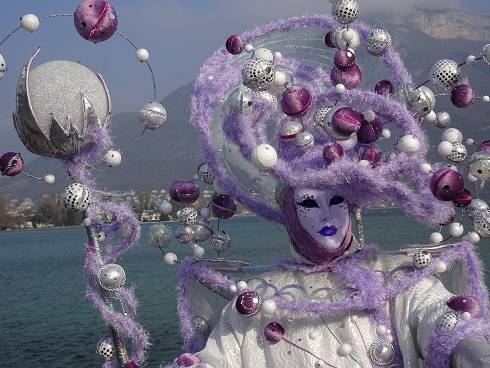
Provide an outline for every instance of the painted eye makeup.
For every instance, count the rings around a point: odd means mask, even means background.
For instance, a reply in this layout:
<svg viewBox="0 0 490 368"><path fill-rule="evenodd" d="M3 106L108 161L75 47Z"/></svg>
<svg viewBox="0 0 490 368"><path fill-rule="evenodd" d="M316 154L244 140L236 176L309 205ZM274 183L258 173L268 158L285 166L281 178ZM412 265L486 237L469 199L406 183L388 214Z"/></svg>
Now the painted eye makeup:
<svg viewBox="0 0 490 368"><path fill-rule="evenodd" d="M300 206L307 208L318 208L319 206L317 202L312 198L308 198L296 203Z"/></svg>
<svg viewBox="0 0 490 368"><path fill-rule="evenodd" d="M337 205L343 203L345 199L342 197L337 195L335 196L334 196L330 199L329 204L330 206Z"/></svg>

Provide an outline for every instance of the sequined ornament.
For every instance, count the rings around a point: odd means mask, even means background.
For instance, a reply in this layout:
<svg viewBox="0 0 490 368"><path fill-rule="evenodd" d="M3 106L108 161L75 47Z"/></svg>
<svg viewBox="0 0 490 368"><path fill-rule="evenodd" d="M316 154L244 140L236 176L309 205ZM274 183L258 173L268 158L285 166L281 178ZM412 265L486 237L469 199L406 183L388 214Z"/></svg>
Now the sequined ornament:
<svg viewBox="0 0 490 368"><path fill-rule="evenodd" d="M80 183L73 183L66 188L63 194L64 205L68 210L76 212L85 210L89 207L91 200L91 193L89 189L84 185Z"/></svg>
<svg viewBox="0 0 490 368"><path fill-rule="evenodd" d="M175 231L175 237L179 242L184 244L187 243L191 243L193 239L193 232L192 227L184 225L180 225Z"/></svg>
<svg viewBox="0 0 490 368"><path fill-rule="evenodd" d="M323 158L324 158L328 165L340 159L344 156L344 150L342 146L338 143L335 143L324 146L322 153Z"/></svg>
<svg viewBox="0 0 490 368"><path fill-rule="evenodd" d="M432 256L430 252L426 250L423 250L416 252L413 256L412 262L415 268L419 269L424 268L428 266L432 263Z"/></svg>
<svg viewBox="0 0 490 368"><path fill-rule="evenodd" d="M282 340L285 332L283 326L276 322L272 322L268 324L267 324L265 328L264 329L264 335L266 340L272 345L276 344Z"/></svg>
<svg viewBox="0 0 490 368"><path fill-rule="evenodd" d="M159 223L151 226L148 230L147 234L148 242L152 245L156 247L161 248L165 247L169 245L173 237L172 233L172 229L164 223Z"/></svg>
<svg viewBox="0 0 490 368"><path fill-rule="evenodd" d="M489 209L489 205L484 201L480 199L473 199L470 204L466 207L466 211L465 212L468 216L469 218L473 220L477 217L481 215L486 213Z"/></svg>
<svg viewBox="0 0 490 368"><path fill-rule="evenodd" d="M459 83L461 76L460 69L457 63L454 61L446 59L443 59L436 62L431 68L429 72L429 77L434 87L439 89L448 90L452 89Z"/></svg>
<svg viewBox="0 0 490 368"><path fill-rule="evenodd" d="M243 291L237 298L235 305L238 312L243 315L248 317L257 314L260 308L261 300L260 295L253 291Z"/></svg>
<svg viewBox="0 0 490 368"><path fill-rule="evenodd" d="M120 265L114 264L107 264L100 269L98 273L98 281L100 285L104 290L109 291L117 291L124 285L126 280L126 276L124 270Z"/></svg>
<svg viewBox="0 0 490 368"><path fill-rule="evenodd" d="M24 162L22 158L20 153L11 152L7 152L0 157L0 171L3 176L8 176L12 177L22 172L23 166L24 166Z"/></svg>
<svg viewBox="0 0 490 368"><path fill-rule="evenodd" d="M448 307L456 312L461 313L465 313L465 312L469 313L472 318L478 318L481 314L481 308L477 300L471 296L467 295L455 295L449 299L447 303Z"/></svg>
<svg viewBox="0 0 490 368"><path fill-rule="evenodd" d="M451 90L450 97L451 101L453 105L459 108L466 108L470 106L474 102L475 96L473 89L469 86L464 84L459 84Z"/></svg>
<svg viewBox="0 0 490 368"><path fill-rule="evenodd" d="M103 338L98 342L96 350L100 358L104 360L109 360L115 357L115 352L111 338Z"/></svg>
<svg viewBox="0 0 490 368"><path fill-rule="evenodd" d="M202 316L198 315L200 316L194 316L192 319L192 327L195 332L199 334L204 335L208 333L209 331L209 322L206 317Z"/></svg>
<svg viewBox="0 0 490 368"><path fill-rule="evenodd" d="M76 29L80 36L87 40L95 43L104 41L108 39L117 31L118 19L115 9L108 2L100 0L85 0L76 10L74 14L74 24Z"/></svg>
<svg viewBox="0 0 490 368"><path fill-rule="evenodd" d="M289 143L294 143L294 140L297 134L303 131L303 125L298 121L294 120L290 120L286 122L285 122L283 126L281 127L280 132L280 137L282 141Z"/></svg>
<svg viewBox="0 0 490 368"><path fill-rule="evenodd" d="M388 97L389 96L393 93L394 89L393 84L388 80L380 80L375 86L375 93L384 96Z"/></svg>
<svg viewBox="0 0 490 368"><path fill-rule="evenodd" d="M362 81L362 73L359 67L355 63L348 68L341 69L337 67L333 67L330 74L330 80L332 85L336 85L340 84L344 85L346 89L350 90L354 89L359 86Z"/></svg>
<svg viewBox="0 0 490 368"><path fill-rule="evenodd" d="M141 123L145 128L153 130L157 129L165 123L167 118L167 114L165 108L159 103L155 101L148 103L143 106L139 113L139 119Z"/></svg>
<svg viewBox="0 0 490 368"><path fill-rule="evenodd" d="M231 112L236 116L242 116L240 115L247 116L253 112L253 97L252 92L249 88L243 87L239 87L231 93L228 97L228 106Z"/></svg>
<svg viewBox="0 0 490 368"><path fill-rule="evenodd" d="M437 328L443 333L448 333L452 331L459 325L460 319L459 315L455 312L454 311L450 311L445 313L440 317L439 318L437 322Z"/></svg>
<svg viewBox="0 0 490 368"><path fill-rule="evenodd" d="M374 364L379 365L387 365L393 362L395 354L394 348L392 344L388 341L383 339L379 339L372 344L369 349L369 355L370 359Z"/></svg>
<svg viewBox="0 0 490 368"><path fill-rule="evenodd" d="M294 142L295 146L301 149L302 150L307 150L313 147L314 145L314 138L313 134L307 131L303 131L299 133L295 136Z"/></svg>
<svg viewBox="0 0 490 368"><path fill-rule="evenodd" d="M258 91L254 92L254 95L261 99L266 101L275 106L277 105L277 97L269 92L270 90L269 88L269 91Z"/></svg>
<svg viewBox="0 0 490 368"><path fill-rule="evenodd" d="M490 238L490 219L489 214L487 211L486 213L477 215L474 219L473 222L473 231L477 233L480 237L485 238Z"/></svg>
<svg viewBox="0 0 490 368"><path fill-rule="evenodd" d="M480 180L486 180L490 178L490 152L486 151L477 151L471 156L469 161L467 165L469 172L476 178Z"/></svg>
<svg viewBox="0 0 490 368"><path fill-rule="evenodd" d="M199 166L197 171L200 178L203 182L207 184L212 185L215 179L214 175L210 172L209 168L207 163L203 163Z"/></svg>
<svg viewBox="0 0 490 368"><path fill-rule="evenodd" d="M244 49L245 43L241 37L237 35L232 35L227 39L226 44L226 48L229 53L235 55L242 53Z"/></svg>
<svg viewBox="0 0 490 368"><path fill-rule="evenodd" d="M451 201L458 197L459 194L463 191L464 187L464 181L460 173L450 168L441 168L434 173L431 178L430 183L430 188L435 197L440 200L445 201Z"/></svg>
<svg viewBox="0 0 490 368"><path fill-rule="evenodd" d="M306 89L296 85L288 89L283 92L281 101L280 105L283 112L287 115L293 117L300 117L306 114L311 106L312 102L312 96L310 92Z"/></svg>
<svg viewBox="0 0 490 368"><path fill-rule="evenodd" d="M376 28L371 30L368 34L366 38L366 47L369 53L376 56L381 54L390 46L392 41L390 35L387 30L383 29Z"/></svg>
<svg viewBox="0 0 490 368"><path fill-rule="evenodd" d="M352 22L357 19L359 13L357 1L353 0L342 0L332 5L332 17L338 22L342 24L348 24Z"/></svg>
<svg viewBox="0 0 490 368"><path fill-rule="evenodd" d="M452 142L452 150L450 154L444 157L448 160L453 163L458 163L462 162L466 159L467 155L467 151L465 146L461 143L456 142Z"/></svg>
<svg viewBox="0 0 490 368"><path fill-rule="evenodd" d="M332 106L326 106L319 108L315 113L313 117L313 125L316 131L317 131L321 134L327 134L327 133L324 126L325 118L326 117L328 112L332 109Z"/></svg>
<svg viewBox="0 0 490 368"><path fill-rule="evenodd" d="M472 201L472 196L471 192L467 189L465 188L453 201L453 203L456 207L460 208L464 208L470 205Z"/></svg>
<svg viewBox="0 0 490 368"><path fill-rule="evenodd" d="M190 225L194 223L195 223L196 219L197 219L198 213L196 209L189 207L185 207L180 210L179 216L179 220L182 225Z"/></svg>
<svg viewBox="0 0 490 368"><path fill-rule="evenodd" d="M210 245L215 251L220 252L224 252L228 250L231 244L231 240L230 236L224 231L222 230L212 234L210 238Z"/></svg>
<svg viewBox="0 0 490 368"><path fill-rule="evenodd" d="M243 84L251 89L255 91L262 91L267 90L271 87L274 80L274 67L271 61L266 60L258 58L253 58L248 61L243 68L242 71Z"/></svg>
<svg viewBox="0 0 490 368"><path fill-rule="evenodd" d="M224 194L220 195L216 195L212 200L211 207L213 213L217 218L224 219L230 218L236 213L237 207L236 203L231 196Z"/></svg>

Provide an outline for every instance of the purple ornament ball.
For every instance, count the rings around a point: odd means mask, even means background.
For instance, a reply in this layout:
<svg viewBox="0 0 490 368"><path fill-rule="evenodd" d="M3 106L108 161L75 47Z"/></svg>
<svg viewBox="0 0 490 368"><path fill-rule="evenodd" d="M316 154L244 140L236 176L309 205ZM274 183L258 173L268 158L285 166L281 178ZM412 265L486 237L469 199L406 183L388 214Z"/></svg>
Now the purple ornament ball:
<svg viewBox="0 0 490 368"><path fill-rule="evenodd" d="M285 90L282 95L281 104L281 108L284 113L289 116L294 117L300 117L306 114L312 103L312 96L308 90L299 86L295 85Z"/></svg>
<svg viewBox="0 0 490 368"><path fill-rule="evenodd" d="M183 181L176 186L175 192L180 202L187 203L192 203L196 201L199 197L200 193L200 189L198 185L193 181Z"/></svg>
<svg viewBox="0 0 490 368"><path fill-rule="evenodd" d="M0 157L0 171L3 176L8 176L12 177L22 172L24 162L20 154L20 153L11 152L7 152Z"/></svg>
<svg viewBox="0 0 490 368"><path fill-rule="evenodd" d="M453 105L459 108L465 108L471 105L475 99L475 95L473 89L469 86L464 84L460 84L453 88L450 95L451 101Z"/></svg>
<svg viewBox="0 0 490 368"><path fill-rule="evenodd" d="M270 322L264 329L264 335L266 340L271 344L275 344L281 341L283 338L285 331L283 327L283 326L276 322Z"/></svg>
<svg viewBox="0 0 490 368"><path fill-rule="evenodd" d="M332 41L332 37L331 39L332 32L330 31L325 35L324 42L327 47L332 48L336 48L336 46Z"/></svg>
<svg viewBox="0 0 490 368"><path fill-rule="evenodd" d="M357 111L350 107L341 107L332 115L331 124L333 130L339 134L346 136L350 136L355 133L360 129L362 117Z"/></svg>
<svg viewBox="0 0 490 368"><path fill-rule="evenodd" d="M80 36L87 40L95 43L104 41L108 39L116 32L117 28L118 20L116 12L112 5L105 1L101 0L86 0L79 5L74 14L74 24L76 29Z"/></svg>
<svg viewBox="0 0 490 368"><path fill-rule="evenodd" d="M224 194L222 195L217 195L213 198L211 207L214 215L215 216L220 219L227 219L232 217L236 213L237 207L236 203L231 196Z"/></svg>
<svg viewBox="0 0 490 368"><path fill-rule="evenodd" d="M383 96L388 97L392 94L394 89L392 83L388 80L380 80L375 86L375 93Z"/></svg>
<svg viewBox="0 0 490 368"><path fill-rule="evenodd" d="M432 192L437 199L444 201L451 201L455 199L460 195L464 188L464 181L461 175L456 171L452 169L446 168L441 168L432 175L430 182L430 187Z"/></svg>
<svg viewBox="0 0 490 368"><path fill-rule="evenodd" d="M190 353L184 353L177 358L176 362L178 366L189 367L193 366L199 363L200 363L200 359L196 356Z"/></svg>
<svg viewBox="0 0 490 368"><path fill-rule="evenodd" d="M180 184L184 182L182 181L175 181L170 185L169 192L170 197L175 201L180 202L182 202L181 201L177 193L177 189Z"/></svg>
<svg viewBox="0 0 490 368"><path fill-rule="evenodd" d="M322 152L323 157L327 163L329 165L334 162L342 158L344 154L344 150L342 146L338 143L336 143L332 145L326 145L323 149L323 154Z"/></svg>
<svg viewBox="0 0 490 368"><path fill-rule="evenodd" d="M348 68L343 70L337 67L333 67L331 72L330 77L331 82L334 86L338 84L343 84L347 90L351 90L357 87L361 83L362 79L362 74L360 68L355 64L354 64Z"/></svg>
<svg viewBox="0 0 490 368"><path fill-rule="evenodd" d="M464 208L471 204L472 200L472 195L470 191L465 188L453 201L453 203L456 207L460 208Z"/></svg>
<svg viewBox="0 0 490 368"><path fill-rule="evenodd" d="M349 68L354 65L356 58L355 59L355 54L350 50L343 49L338 51L337 51L335 55L333 60L336 67L339 69L343 71Z"/></svg>
<svg viewBox="0 0 490 368"><path fill-rule="evenodd" d="M383 123L380 117L376 116L374 120L370 121L363 119L361 120L361 124L359 129L357 133L357 138L358 142L366 144L372 143L376 141L381 137L383 129Z"/></svg>
<svg viewBox="0 0 490 368"><path fill-rule="evenodd" d="M450 298L447 303L448 307L457 312L461 313L468 312L472 318L476 318L480 316L481 310L479 303L476 299L470 296L466 295L458 295Z"/></svg>
<svg viewBox="0 0 490 368"><path fill-rule="evenodd" d="M226 44L226 48L229 53L235 55L242 53L244 49L245 43L241 37L237 35L232 35L227 39Z"/></svg>
<svg viewBox="0 0 490 368"><path fill-rule="evenodd" d="M245 316L250 316L254 315L258 313L261 302L260 296L256 292L250 291L244 291L237 297L236 304L236 308L239 313Z"/></svg>
<svg viewBox="0 0 490 368"><path fill-rule="evenodd" d="M374 168L378 166L381 160L381 152L377 149L373 147L369 147L362 152L361 156L361 160L365 160L369 162L372 168Z"/></svg>
<svg viewBox="0 0 490 368"><path fill-rule="evenodd" d="M490 152L490 140L488 140L478 145L478 147L476 151L486 151Z"/></svg>

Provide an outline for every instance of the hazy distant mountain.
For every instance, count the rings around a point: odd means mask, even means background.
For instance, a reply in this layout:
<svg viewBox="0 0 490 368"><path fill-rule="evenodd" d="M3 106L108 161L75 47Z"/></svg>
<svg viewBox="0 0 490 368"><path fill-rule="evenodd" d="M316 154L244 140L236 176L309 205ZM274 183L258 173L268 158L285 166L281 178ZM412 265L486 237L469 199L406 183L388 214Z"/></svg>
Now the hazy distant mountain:
<svg viewBox="0 0 490 368"><path fill-rule="evenodd" d="M164 126L155 131L147 131L136 145L124 154L122 164L113 168L101 167L101 171L94 173L100 189L117 190L167 188L175 180L190 180L195 173L198 166L202 161L198 133L189 123L189 97L192 91L192 82L178 89L169 95L161 102L167 110L168 120ZM367 23L386 28L393 38L393 44L404 60L416 83L424 82L431 67L438 59L451 59L461 63L470 54L478 56L484 45L490 42L490 17L483 17L459 11L432 11L416 9L411 16L403 18L381 18L363 19ZM39 158L26 165L25 171L35 175L42 176L47 173L53 173L57 178L56 185L48 186L20 175L14 178L0 177L0 195L14 194L18 197L28 197L35 198L45 193L62 192L69 182L63 179L66 174L60 162L52 159ZM462 130L465 137L472 137L479 143L482 136L490 139L488 113L489 105L479 101L468 109L458 109L450 104L446 95L437 99L436 111L450 111L455 126ZM137 112L117 115L113 117L112 128L116 145L119 149L124 149L141 133L142 128ZM479 96L490 93L488 86L490 67L479 61L475 67L466 67L462 69L465 76ZM431 141L436 142L442 131L434 126L427 128L429 136L435 137ZM369 67L360 64L364 76L368 77Z"/></svg>

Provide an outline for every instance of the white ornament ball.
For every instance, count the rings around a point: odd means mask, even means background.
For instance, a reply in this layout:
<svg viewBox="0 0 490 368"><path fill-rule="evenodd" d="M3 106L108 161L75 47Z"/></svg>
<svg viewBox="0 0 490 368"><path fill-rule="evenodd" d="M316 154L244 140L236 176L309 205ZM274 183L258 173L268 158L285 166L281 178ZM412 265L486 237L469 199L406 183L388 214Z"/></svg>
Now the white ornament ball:
<svg viewBox="0 0 490 368"><path fill-rule="evenodd" d="M194 257L199 258L200 258L204 255L205 251L202 247L198 246L196 246L193 251Z"/></svg>
<svg viewBox="0 0 490 368"><path fill-rule="evenodd" d="M469 145L473 145L474 143L474 139L470 138L466 139L466 144Z"/></svg>
<svg viewBox="0 0 490 368"><path fill-rule="evenodd" d="M248 53L252 52L254 48L253 49L253 45L249 44L245 44L244 49L244 51Z"/></svg>
<svg viewBox="0 0 490 368"><path fill-rule="evenodd" d="M466 63L469 65L474 65L476 61L476 57L473 55L469 55L466 59Z"/></svg>
<svg viewBox="0 0 490 368"><path fill-rule="evenodd" d="M464 228L462 224L457 222L453 222L455 223L451 223L449 227L449 233L454 237L458 237L462 235L464 231Z"/></svg>
<svg viewBox="0 0 490 368"><path fill-rule="evenodd" d="M276 62L280 61L282 58L282 54L279 52L274 52L273 59Z"/></svg>
<svg viewBox="0 0 490 368"><path fill-rule="evenodd" d="M115 150L109 150L104 156L104 160L109 167L118 166L121 162L122 157L121 156L120 152Z"/></svg>
<svg viewBox="0 0 490 368"><path fill-rule="evenodd" d="M82 225L85 227L90 227L92 223L90 219L89 218L85 218L82 222Z"/></svg>
<svg viewBox="0 0 490 368"><path fill-rule="evenodd" d="M167 253L166 253L163 259L164 263L167 265L171 266L177 263L178 259L176 254L171 252Z"/></svg>
<svg viewBox="0 0 490 368"><path fill-rule="evenodd" d="M383 335L385 334L387 330L385 326L383 325L378 325L376 328L376 333L379 335Z"/></svg>
<svg viewBox="0 0 490 368"><path fill-rule="evenodd" d="M53 184L55 181L55 176L51 174L50 174L43 176L43 181L47 184Z"/></svg>
<svg viewBox="0 0 490 368"><path fill-rule="evenodd" d="M479 234L475 232L470 232L467 236L468 241L474 244L477 244L480 240L481 239Z"/></svg>
<svg viewBox="0 0 490 368"><path fill-rule="evenodd" d="M366 110L363 115L365 120L369 122L373 121L376 117L376 115L374 111L372 110Z"/></svg>
<svg viewBox="0 0 490 368"><path fill-rule="evenodd" d="M395 148L402 152L406 153L408 155L413 155L417 153L419 151L420 147L420 143L418 139L414 136L412 135L406 135L399 138L395 144Z"/></svg>
<svg viewBox="0 0 490 368"><path fill-rule="evenodd" d="M430 164L428 163L423 163L420 165L420 169L421 173L425 174L429 174L432 170L432 168Z"/></svg>
<svg viewBox="0 0 490 368"><path fill-rule="evenodd" d="M336 85L335 88L336 93L341 94L345 92L346 88L343 84L340 83Z"/></svg>
<svg viewBox="0 0 490 368"><path fill-rule="evenodd" d="M28 14L21 17L21 25L23 29L29 32L33 32L38 29L40 24L39 19L38 17L33 14Z"/></svg>
<svg viewBox="0 0 490 368"><path fill-rule="evenodd" d="M440 261L436 263L436 269L437 273L443 273L447 270L447 266L445 262Z"/></svg>
<svg viewBox="0 0 490 368"><path fill-rule="evenodd" d="M7 70L6 63L4 58L0 53L0 79L2 79L4 75Z"/></svg>
<svg viewBox="0 0 490 368"><path fill-rule="evenodd" d="M465 320L470 320L471 318L471 314L468 312L463 312L461 316L462 319Z"/></svg>
<svg viewBox="0 0 490 368"><path fill-rule="evenodd" d="M436 121L437 117L437 115L434 111L430 111L424 118L424 122L428 123L432 123Z"/></svg>
<svg viewBox="0 0 490 368"><path fill-rule="evenodd" d="M463 137L462 133L458 129L452 128L448 128L442 133L441 137L441 141L447 141L451 143L454 142L462 143Z"/></svg>
<svg viewBox="0 0 490 368"><path fill-rule="evenodd" d="M237 283L237 285L238 289L244 291L242 290L246 290L248 287L247 283L244 281L242 280Z"/></svg>
<svg viewBox="0 0 490 368"><path fill-rule="evenodd" d="M467 177L468 181L474 183L478 181L478 178L477 178L473 175L470 173L468 173Z"/></svg>
<svg viewBox="0 0 490 368"><path fill-rule="evenodd" d="M353 136L346 140L338 141L336 142L343 147L344 151L350 150L351 149L355 147L357 143L357 136L355 133Z"/></svg>
<svg viewBox="0 0 490 368"><path fill-rule="evenodd" d="M167 200L163 200L159 207L161 213L167 215L168 215L172 212L173 208L172 204L168 201Z"/></svg>
<svg viewBox="0 0 490 368"><path fill-rule="evenodd" d="M148 50L141 48L136 51L136 58L141 62L146 62L149 58L149 54Z"/></svg>
<svg viewBox="0 0 490 368"><path fill-rule="evenodd" d="M431 244L438 244L442 242L443 241L443 237L441 233L437 232L434 232L430 235L429 240Z"/></svg>
<svg viewBox="0 0 490 368"><path fill-rule="evenodd" d="M391 136L391 131L389 129L385 128L382 131L382 137L385 139L389 139Z"/></svg>
<svg viewBox="0 0 490 368"><path fill-rule="evenodd" d="M366 168L371 166L370 162L367 160L361 160L360 159L359 164L361 167L365 167Z"/></svg>
<svg viewBox="0 0 490 368"><path fill-rule="evenodd" d="M490 96L486 95L485 94L482 98L483 101L486 102L490 102Z"/></svg>
<svg viewBox="0 0 490 368"><path fill-rule="evenodd" d="M342 40L348 43L354 38L355 34L351 29L347 29L342 32Z"/></svg>
<svg viewBox="0 0 490 368"><path fill-rule="evenodd" d="M440 142L437 148L437 150L440 155L444 157L450 155L452 151L453 147L452 143L448 141L443 141L441 142Z"/></svg>
<svg viewBox="0 0 490 368"><path fill-rule="evenodd" d="M272 314L276 312L277 308L275 301L271 299L267 299L263 301L260 308L261 310L262 311L267 314Z"/></svg>
<svg viewBox="0 0 490 368"><path fill-rule="evenodd" d="M276 150L270 145L265 143L259 145L252 151L251 158L251 162L257 169L262 170L266 170L272 168L276 163L278 158Z"/></svg>
<svg viewBox="0 0 490 368"><path fill-rule="evenodd" d="M338 354L341 356L345 356L349 355L352 351L352 349L351 345L345 343L341 345L340 345L338 349Z"/></svg>
<svg viewBox="0 0 490 368"><path fill-rule="evenodd" d="M230 292L235 293L236 293L238 289L236 285L235 284L231 284L229 288Z"/></svg>
<svg viewBox="0 0 490 368"><path fill-rule="evenodd" d="M258 58L270 61L272 61L274 60L274 56L271 50L262 47L260 48L254 49L251 57L254 58Z"/></svg>

